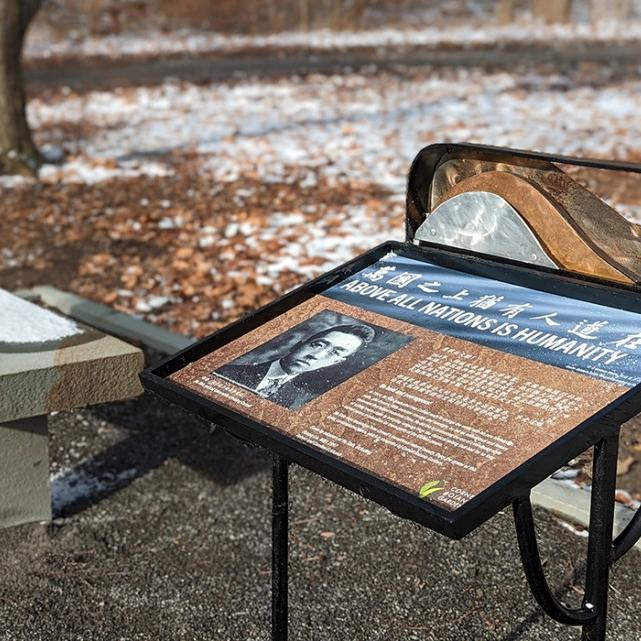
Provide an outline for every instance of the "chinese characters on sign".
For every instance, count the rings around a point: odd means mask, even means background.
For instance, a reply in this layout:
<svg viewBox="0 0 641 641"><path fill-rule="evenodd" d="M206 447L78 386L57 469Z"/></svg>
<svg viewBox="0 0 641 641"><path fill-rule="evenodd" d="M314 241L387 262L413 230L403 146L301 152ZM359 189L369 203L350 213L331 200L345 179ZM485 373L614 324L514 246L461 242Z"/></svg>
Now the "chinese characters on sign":
<svg viewBox="0 0 641 641"><path fill-rule="evenodd" d="M459 272L416 260L396 256L379 262L328 291L327 296L346 302L367 301L367 307L377 312L442 332L526 357L624 384L635 385L641 363L641 333L634 324L635 315L582 301L578 301Z"/></svg>

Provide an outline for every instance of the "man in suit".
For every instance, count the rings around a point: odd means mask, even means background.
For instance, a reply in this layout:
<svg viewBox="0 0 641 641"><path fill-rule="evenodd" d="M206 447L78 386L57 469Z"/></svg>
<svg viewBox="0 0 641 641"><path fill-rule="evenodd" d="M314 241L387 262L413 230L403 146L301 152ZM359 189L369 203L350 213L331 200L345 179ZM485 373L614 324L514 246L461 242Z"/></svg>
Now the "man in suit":
<svg viewBox="0 0 641 641"><path fill-rule="evenodd" d="M219 368L215 373L227 379L239 384L280 405L292 409L300 407L317 395L305 384L296 379L301 375L342 363L375 337L375 329L363 324L352 324L332 327L317 333L298 343L284 356L275 361L250 364L236 364L232 362Z"/></svg>

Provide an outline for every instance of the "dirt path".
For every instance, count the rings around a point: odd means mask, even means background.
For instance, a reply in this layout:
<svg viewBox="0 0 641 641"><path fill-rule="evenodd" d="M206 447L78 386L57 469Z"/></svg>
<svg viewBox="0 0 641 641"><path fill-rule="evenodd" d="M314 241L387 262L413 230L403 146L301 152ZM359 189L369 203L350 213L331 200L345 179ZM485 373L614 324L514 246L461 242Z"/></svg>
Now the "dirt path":
<svg viewBox="0 0 641 641"><path fill-rule="evenodd" d="M170 76L193 82L226 81L247 75L274 77L313 73L342 73L374 66L382 70L400 66L411 67L435 66L501 68L550 64L557 70L571 68L583 63L593 63L626 66L637 63L641 57L641 43L633 45L595 45L571 43L553 47L531 46L500 48L445 49L407 48L364 49L327 52L314 52L278 50L249 51L227 55L209 55L111 61L98 60L93 62L72 60L55 63L40 63L28 65L26 76L29 93L33 94L66 85L78 91L126 86L155 85Z"/></svg>

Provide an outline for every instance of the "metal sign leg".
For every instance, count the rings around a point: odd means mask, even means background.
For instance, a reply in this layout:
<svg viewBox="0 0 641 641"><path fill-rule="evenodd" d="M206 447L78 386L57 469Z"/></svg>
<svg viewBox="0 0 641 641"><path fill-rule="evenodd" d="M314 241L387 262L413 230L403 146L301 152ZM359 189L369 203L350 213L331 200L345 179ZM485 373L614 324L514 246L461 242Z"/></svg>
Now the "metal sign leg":
<svg viewBox="0 0 641 641"><path fill-rule="evenodd" d="M272 488L272 630L272 641L287 641L288 629L288 463L278 455L274 454L273 459Z"/></svg>
<svg viewBox="0 0 641 641"><path fill-rule="evenodd" d="M601 440L594 448L593 474L585 593L582 606L576 609L570 609L557 600L547 584L540 558L529 497L516 500L513 505L518 542L525 573L533 595L541 607L549 616L562 623L582 626L582 641L605 641L607 616L609 569L614 560L612 538L618 443L618 432Z"/></svg>
<svg viewBox="0 0 641 641"><path fill-rule="evenodd" d="M593 477L586 577L586 586L583 604L585 608L593 608L596 612L596 618L592 624L583 626L582 641L605 641L606 631L610 565L613 561L612 537L618 444L618 434L605 438L594 447Z"/></svg>

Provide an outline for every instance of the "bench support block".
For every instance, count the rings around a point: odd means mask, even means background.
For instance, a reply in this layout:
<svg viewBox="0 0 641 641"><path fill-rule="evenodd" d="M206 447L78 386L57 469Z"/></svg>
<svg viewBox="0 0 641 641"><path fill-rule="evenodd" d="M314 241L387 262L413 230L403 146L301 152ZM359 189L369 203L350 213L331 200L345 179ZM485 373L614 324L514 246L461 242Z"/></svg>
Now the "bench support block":
<svg viewBox="0 0 641 641"><path fill-rule="evenodd" d="M51 505L49 487L49 473L47 416L43 415L0 423L0 528L36 521L48 521L51 517Z"/></svg>
<svg viewBox="0 0 641 641"><path fill-rule="evenodd" d="M593 473L585 592L582 607L574 609L567 608L553 594L546 581L540 558L529 497L521 498L513 503L515 522L521 557L527 579L535 599L546 613L559 622L571 625L579 625L583 627L582 641L605 641L607 614L609 569L614 560L612 535L618 444L618 429L615 434L605 437L594 447Z"/></svg>
<svg viewBox="0 0 641 641"><path fill-rule="evenodd" d="M272 641L287 641L288 629L288 462L274 453L273 458L272 492Z"/></svg>

